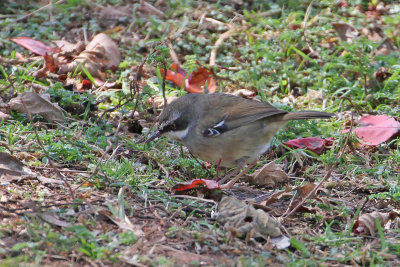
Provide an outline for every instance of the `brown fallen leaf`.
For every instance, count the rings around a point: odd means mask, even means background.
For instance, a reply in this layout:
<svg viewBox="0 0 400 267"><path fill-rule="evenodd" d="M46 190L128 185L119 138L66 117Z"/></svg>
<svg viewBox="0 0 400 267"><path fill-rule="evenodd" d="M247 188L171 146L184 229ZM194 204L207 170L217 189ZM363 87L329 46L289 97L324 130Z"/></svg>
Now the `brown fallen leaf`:
<svg viewBox="0 0 400 267"><path fill-rule="evenodd" d="M308 194L318 185L315 183L308 183L303 186L300 186L296 188L297 194L296 198L292 202L289 208L289 210L293 210L302 200L308 196ZM324 189L323 188L319 188L316 192L312 194L309 198L310 199L314 198L320 191L324 191ZM304 204L296 211L310 211L312 210L304 206Z"/></svg>
<svg viewBox="0 0 400 267"><path fill-rule="evenodd" d="M278 183L286 181L288 177L286 173L284 172L280 166L276 164L273 161L265 165L260 169L256 171L253 175L249 176L249 182L251 185L255 185L271 187Z"/></svg>
<svg viewBox="0 0 400 267"><path fill-rule="evenodd" d="M23 113L39 114L49 121L53 122L63 122L64 118L63 113L60 107L56 104L49 101L48 95L42 94L40 95L34 92L25 92L10 100L8 104L11 109Z"/></svg>
<svg viewBox="0 0 400 267"><path fill-rule="evenodd" d="M74 53L78 53L78 54L84 50L85 49L85 45L81 42L75 43L71 43L65 40L56 40L51 42L55 43L57 45L63 54L68 53L66 54Z"/></svg>
<svg viewBox="0 0 400 267"><path fill-rule="evenodd" d="M94 37L90 43L86 47L86 49L73 59L73 61L66 64L60 66L58 73L61 74L66 74L69 72L74 72L78 67L78 70L82 71L81 65L92 75L103 80L104 76L104 71L108 69L114 69L118 67L120 63L121 57L119 49L116 43L107 35L102 32Z"/></svg>
<svg viewBox="0 0 400 267"><path fill-rule="evenodd" d="M354 223L352 231L356 234L360 235L364 235L375 236L377 228L377 219L382 227L391 220L392 220L398 216L395 212L385 213L374 211L374 212L366 214L361 215Z"/></svg>
<svg viewBox="0 0 400 267"><path fill-rule="evenodd" d="M43 67L34 73L33 74L34 77L38 78L42 78L49 74L49 73L57 71L59 67L58 68L58 63L55 61L53 56L47 54L43 56L44 60L44 62Z"/></svg>
<svg viewBox="0 0 400 267"><path fill-rule="evenodd" d="M52 214L50 213L43 213L39 214L39 217L45 221L51 224L61 227L67 227L71 224L65 221L61 220Z"/></svg>
<svg viewBox="0 0 400 267"><path fill-rule="evenodd" d="M206 85L208 92L212 93L216 92L217 86L217 81L213 77L213 72L203 67L199 67L194 71L188 75L187 71L183 69L177 64L173 63L175 64L171 64L170 69L164 70L166 69L160 69L163 76L166 70L166 80L172 81L179 86L184 88L187 91L191 93L204 93L204 86Z"/></svg>
<svg viewBox="0 0 400 267"><path fill-rule="evenodd" d="M216 216L216 220L223 225L225 229L235 229L238 236L243 237L250 235L253 237L260 237L266 240L270 237L277 237L282 235L280 229L280 223L275 219L262 210L256 209L251 205L247 205L242 201L230 196L224 196L218 206L218 212Z"/></svg>
<svg viewBox="0 0 400 267"><path fill-rule="evenodd" d="M332 23L333 28L334 28L339 35L339 36L342 40L350 43L354 40L359 36L359 32L353 27L350 25L346 23Z"/></svg>
<svg viewBox="0 0 400 267"><path fill-rule="evenodd" d="M234 90L233 95L239 96L243 98L249 99L253 99L256 94L256 92L245 89L240 89L235 91Z"/></svg>
<svg viewBox="0 0 400 267"><path fill-rule="evenodd" d="M3 152L0 152L0 175L7 174L14 176L17 176L27 174L24 170L24 164L20 161L11 155L7 153Z"/></svg>

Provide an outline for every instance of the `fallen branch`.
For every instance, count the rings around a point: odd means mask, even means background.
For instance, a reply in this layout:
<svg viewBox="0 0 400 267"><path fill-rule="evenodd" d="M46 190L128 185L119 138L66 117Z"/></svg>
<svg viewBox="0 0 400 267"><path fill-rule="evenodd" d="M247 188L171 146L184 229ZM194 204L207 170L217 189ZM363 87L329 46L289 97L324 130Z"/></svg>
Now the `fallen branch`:
<svg viewBox="0 0 400 267"><path fill-rule="evenodd" d="M220 35L220 36L217 41L216 41L214 46L211 50L210 55L209 65L213 67L216 63L217 50L218 50L220 46L224 43L224 41L236 33L235 32L236 29L234 27L232 28Z"/></svg>

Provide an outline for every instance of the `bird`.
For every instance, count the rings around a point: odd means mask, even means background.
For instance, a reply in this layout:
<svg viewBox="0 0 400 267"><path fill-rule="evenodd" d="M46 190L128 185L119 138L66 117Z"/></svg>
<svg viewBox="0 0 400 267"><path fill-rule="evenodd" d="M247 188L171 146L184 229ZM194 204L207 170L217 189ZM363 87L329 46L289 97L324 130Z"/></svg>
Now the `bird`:
<svg viewBox="0 0 400 267"><path fill-rule="evenodd" d="M241 169L249 165L228 183L221 185L221 188L228 189L232 187L240 177L253 167L261 155L268 150L272 139L276 134L288 121L302 119L331 118L335 114L317 111L304 111L290 112L277 108L266 102L241 97L225 93L197 94L192 93L184 95L174 100L164 108L159 117L157 129L146 141L147 143L162 135L179 141L185 145L192 155L210 163L217 164L217 179L220 166L224 167ZM219 182L225 181L228 176Z"/></svg>

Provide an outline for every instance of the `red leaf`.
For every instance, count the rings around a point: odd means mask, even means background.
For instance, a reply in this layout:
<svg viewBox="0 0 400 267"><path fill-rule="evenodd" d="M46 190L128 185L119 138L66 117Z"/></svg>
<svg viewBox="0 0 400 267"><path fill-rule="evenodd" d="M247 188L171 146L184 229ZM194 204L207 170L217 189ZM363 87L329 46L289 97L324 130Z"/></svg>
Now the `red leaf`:
<svg viewBox="0 0 400 267"><path fill-rule="evenodd" d="M178 64L171 64L170 68L174 70L167 69L166 80L172 81L179 86L184 88L187 91L191 93L204 93L202 88L207 82L207 87L209 92L211 93L215 92L217 88L217 84L216 80L212 77L213 73L206 68L200 67L195 71L188 76L185 81L187 74L186 70L182 69ZM165 69L161 69L162 76L164 75Z"/></svg>
<svg viewBox="0 0 400 267"><path fill-rule="evenodd" d="M360 126L354 129L354 131L358 138L362 140L367 145L375 146L387 141L394 135L399 132L400 128L400 123L393 118L391 118L385 115L381 115L375 116L371 115L367 115L362 117L359 121ZM349 132L346 130L342 132Z"/></svg>
<svg viewBox="0 0 400 267"><path fill-rule="evenodd" d="M170 68L176 71L173 71L167 68L166 79L167 80L172 81L180 87L183 87L185 82L185 78L187 74L188 73L177 64L173 63L175 64L171 64ZM164 75L165 69L161 69L161 74Z"/></svg>
<svg viewBox="0 0 400 267"><path fill-rule="evenodd" d="M193 72L185 82L185 90L192 93L203 93L203 89L202 86L203 86L207 83L207 88L210 93L214 93L217 89L217 85L216 80L212 77L213 73L207 69L202 67L200 67L195 71Z"/></svg>
<svg viewBox="0 0 400 267"><path fill-rule="evenodd" d="M173 191L184 191L195 188L196 187L200 185L205 185L206 188L211 190L216 189L220 189L220 187L218 183L214 180L202 179L195 179L188 183L182 184L177 184L170 189Z"/></svg>
<svg viewBox="0 0 400 267"><path fill-rule="evenodd" d="M330 145L334 139L332 137L330 138L322 139L324 138L314 137L309 137L305 138L300 138L291 140L282 143L291 148L306 148L311 151L317 154L321 154L326 145Z"/></svg>
<svg viewBox="0 0 400 267"><path fill-rule="evenodd" d="M53 48L47 45L41 41L33 39L29 37L27 37L19 36L21 37L9 38L9 40L14 42L19 45L29 50L33 53L37 55L44 56L47 54L52 54L59 51L59 50Z"/></svg>
<svg viewBox="0 0 400 267"><path fill-rule="evenodd" d="M57 71L59 68L58 63L55 61L53 56L48 54L46 54L42 57L44 58L44 63L42 68L36 72L34 76L38 78L41 78L49 74L49 73Z"/></svg>

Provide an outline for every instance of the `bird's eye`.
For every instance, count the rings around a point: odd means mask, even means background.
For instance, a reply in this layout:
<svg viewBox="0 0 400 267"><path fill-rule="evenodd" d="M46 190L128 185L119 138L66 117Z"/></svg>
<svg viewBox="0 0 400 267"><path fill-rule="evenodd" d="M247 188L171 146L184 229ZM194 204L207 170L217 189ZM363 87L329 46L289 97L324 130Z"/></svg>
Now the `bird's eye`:
<svg viewBox="0 0 400 267"><path fill-rule="evenodd" d="M173 131L176 130L176 125L174 124L167 124L169 125L165 125L161 130L163 132Z"/></svg>

